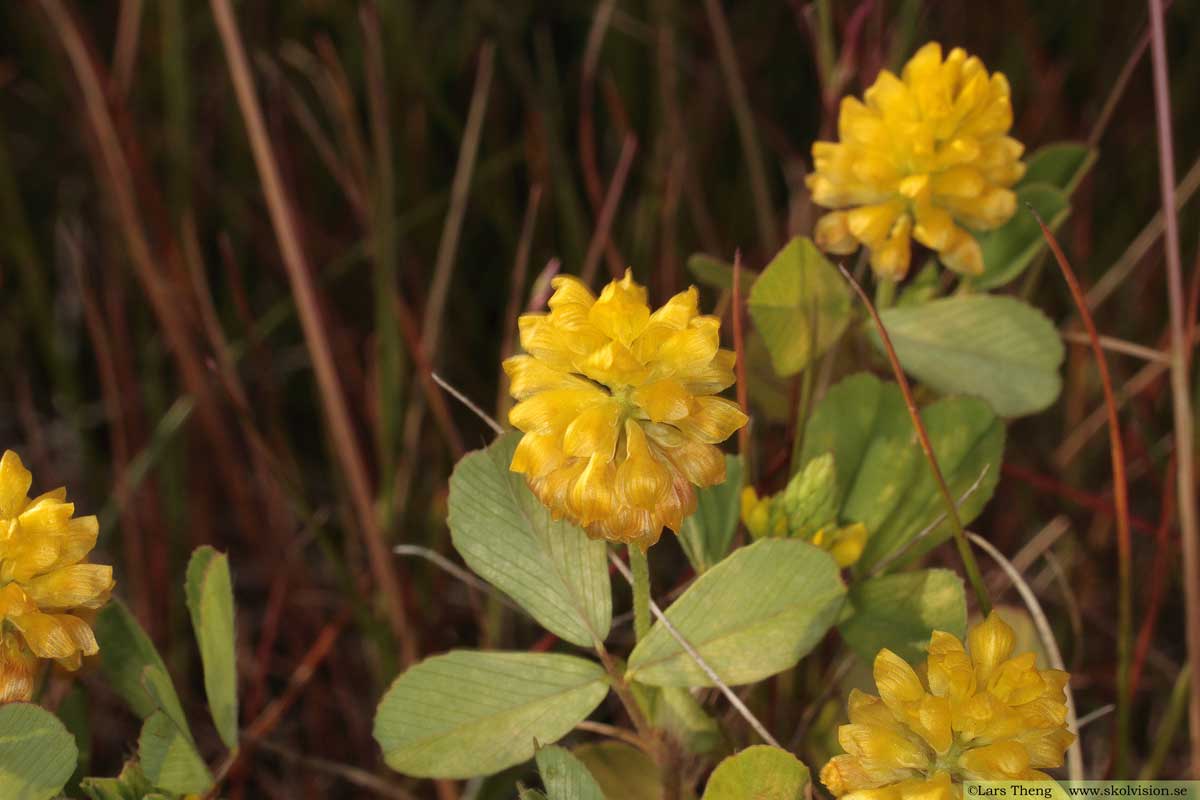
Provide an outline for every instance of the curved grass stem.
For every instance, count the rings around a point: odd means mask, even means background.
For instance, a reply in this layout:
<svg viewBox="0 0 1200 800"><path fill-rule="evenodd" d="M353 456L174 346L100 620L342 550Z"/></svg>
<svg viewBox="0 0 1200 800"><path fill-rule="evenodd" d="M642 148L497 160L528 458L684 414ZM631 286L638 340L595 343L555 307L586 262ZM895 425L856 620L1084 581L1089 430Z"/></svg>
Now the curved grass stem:
<svg viewBox="0 0 1200 800"><path fill-rule="evenodd" d="M951 524L956 547L970 583L974 591L981 614L985 616L992 610L992 603L958 513L957 506L935 456L927 431L918 411L910 386L902 369L890 338L875 307L861 286L845 268L842 264L838 263L838 269L857 294L867 309L875 324L883 344L894 375L901 390L919 441L943 500L946 515Z"/></svg>
<svg viewBox="0 0 1200 800"><path fill-rule="evenodd" d="M1081 287L1056 239L1031 205L1030 210L1039 225L1064 276L1088 334L1100 378L1107 411L1118 543L1118 607L1116 737L1114 777L1123 780L1128 769L1131 693L1130 669L1133 646L1132 567L1132 547L1130 533L1130 520L1124 450L1119 424L1118 412L1110 374L1097 330Z"/></svg>

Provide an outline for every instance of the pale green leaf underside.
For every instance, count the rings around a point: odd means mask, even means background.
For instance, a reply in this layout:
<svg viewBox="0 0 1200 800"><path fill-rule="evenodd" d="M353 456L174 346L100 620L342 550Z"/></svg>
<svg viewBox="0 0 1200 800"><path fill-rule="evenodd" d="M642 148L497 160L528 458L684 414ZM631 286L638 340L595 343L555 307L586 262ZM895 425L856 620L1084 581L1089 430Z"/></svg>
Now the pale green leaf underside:
<svg viewBox="0 0 1200 800"><path fill-rule="evenodd" d="M1046 409L1057 397L1061 388L1059 369L1065 352L1057 331L1042 312L1012 297L978 294L939 299L919 306L886 309L880 314L904 370L943 394L965 394L983 398L1000 416L1015 417ZM870 336L878 349L883 347L874 329Z"/></svg>
<svg viewBox="0 0 1200 800"><path fill-rule="evenodd" d="M944 520L918 543L909 545L945 508L898 386L861 372L835 385L817 406L806 428L800 466L828 452L834 455L841 501L839 516L844 522L862 522L868 529L867 545L856 567L860 574L902 551L911 560L951 536L950 522ZM959 505L959 516L965 525L981 513L998 480L1005 428L984 402L973 398L952 397L942 399L920 411L940 467L953 496L961 499L978 479L979 487Z"/></svg>
<svg viewBox="0 0 1200 800"><path fill-rule="evenodd" d="M699 283L719 290L731 290L733 286L733 265L705 254L698 253L689 256L686 263L689 271ZM748 268L743 265L740 269L739 282L741 287L749 287L758 276L756 271Z"/></svg>
<svg viewBox="0 0 1200 800"><path fill-rule="evenodd" d="M806 237L796 237L778 253L754 283L748 297L749 312L769 351L775 371L782 376L794 375L832 345L843 332L849 320L850 290L835 268Z"/></svg>
<svg viewBox="0 0 1200 800"><path fill-rule="evenodd" d="M234 601L227 557L205 545L194 552L187 568L185 586L187 603L202 660L205 687L211 714L222 742L229 748L236 746L238 739L238 710L234 620Z"/></svg>
<svg viewBox="0 0 1200 800"><path fill-rule="evenodd" d="M488 449L470 453L459 462L450 480L449 523L453 545L473 571L512 598L542 626L567 641L586 648L606 638L611 622L611 588L604 542L588 539L581 529L565 521L553 521L549 511L531 494L522 476L509 471L509 464L521 434L511 433L497 439Z"/></svg>
<svg viewBox="0 0 1200 800"><path fill-rule="evenodd" d="M153 786L180 794L205 792L212 784L212 775L187 735L163 711L155 711L144 723L138 743L138 756L141 770Z"/></svg>
<svg viewBox="0 0 1200 800"><path fill-rule="evenodd" d="M839 630L845 640L864 662L870 664L881 649L887 648L914 664L923 658L933 631L940 630L962 638L966 627L966 601L962 580L952 570L930 569L875 577L857 583L851 588L850 597L853 614L839 624Z"/></svg>
<svg viewBox="0 0 1200 800"><path fill-rule="evenodd" d="M1012 218L1000 228L976 235L982 250L985 268L983 273L969 279L972 286L981 289L995 288L1007 284L1020 275L1046 246L1045 238L1037 221L1027 206L1032 207L1051 231L1055 231L1070 214L1069 196L1062 190L1046 183L1032 183L1017 188L1017 208Z"/></svg>
<svg viewBox="0 0 1200 800"><path fill-rule="evenodd" d="M97 615L94 628L100 651L101 668L110 685L121 695L139 717L144 719L161 708L179 725L186 728L186 718L164 663L147 635L127 607L120 600L113 598Z"/></svg>
<svg viewBox="0 0 1200 800"><path fill-rule="evenodd" d="M711 774L702 800L804 800L810 779L809 769L790 753L779 748L765 745L756 745L724 759Z"/></svg>
<svg viewBox="0 0 1200 800"><path fill-rule="evenodd" d="M532 757L536 741L543 745L557 741L593 711L609 690L603 668L591 661L561 654L458 651L426 659L399 676L382 698L375 718L374 735L389 766L400 772L419 777L464 778L490 774Z"/></svg>
<svg viewBox="0 0 1200 800"><path fill-rule="evenodd" d="M25 703L11 703L0 706L0 797L27 800L47 800L58 794L75 769L78 753L74 738L53 714L36 705Z"/></svg>
<svg viewBox="0 0 1200 800"><path fill-rule="evenodd" d="M1038 183L1050 184L1070 194L1094 164L1098 157L1098 151L1081 142L1063 141L1044 145L1028 157L1026 171L1019 186Z"/></svg>
<svg viewBox="0 0 1200 800"><path fill-rule="evenodd" d="M539 750L536 755L536 761L546 792L547 800L606 800L602 791L583 763L568 751L558 746L548 746Z"/></svg>
<svg viewBox="0 0 1200 800"><path fill-rule="evenodd" d="M837 617L846 591L837 567L829 553L799 540L767 539L739 549L701 576L666 610L666 617L725 683L735 685L753 682L791 667L819 641ZM712 681L659 621L631 653L628 666L629 677L643 683L662 686L712 686Z"/></svg>
<svg viewBox="0 0 1200 800"><path fill-rule="evenodd" d="M743 472L741 457L727 455L725 459L726 465L726 480L721 484L697 490L697 511L685 519L679 535L679 541L688 559L699 575L720 561L727 553L740 517L740 496Z"/></svg>
<svg viewBox="0 0 1200 800"><path fill-rule="evenodd" d="M606 800L661 800L662 786L659 769L646 754L626 743L617 741L604 741L580 746L573 750L573 755L583 763L602 790Z"/></svg>

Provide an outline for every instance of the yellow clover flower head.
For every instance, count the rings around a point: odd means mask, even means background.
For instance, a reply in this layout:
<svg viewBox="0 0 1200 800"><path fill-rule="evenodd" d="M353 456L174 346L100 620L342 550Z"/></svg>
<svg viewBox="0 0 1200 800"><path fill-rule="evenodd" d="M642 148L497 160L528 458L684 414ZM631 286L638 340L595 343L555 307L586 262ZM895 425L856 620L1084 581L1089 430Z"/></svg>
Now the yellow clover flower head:
<svg viewBox="0 0 1200 800"><path fill-rule="evenodd" d="M510 464L557 520L563 517L584 528L591 537L651 546L658 539L664 526L676 531L696 507L695 486L717 485L725 479L725 460L717 445L748 422L738 404L714 395L734 384L734 353L719 347L719 319L698 314L698 293L695 286L676 295L655 312L648 307L646 291L627 271L623 279L610 282L597 299L581 281L567 275L555 278L548 312L519 317L520 342L526 353L503 361L517 402L508 416L512 425L524 433Z"/></svg>
<svg viewBox="0 0 1200 800"><path fill-rule="evenodd" d="M54 659L67 670L79 669L82 657L99 651L92 629L83 617L105 604L114 585L111 566L83 563L96 541L99 526L95 516L73 518L74 504L66 502L66 491L63 487L31 499L27 496L33 478L16 453L10 450L0 456L0 703L31 700L38 659Z"/></svg>
<svg viewBox="0 0 1200 800"><path fill-rule="evenodd" d="M931 637L926 668L920 673L887 648L879 652L873 667L879 697L852 690L848 701L850 724L839 727L838 739L846 754L833 757L821 770L820 779L836 798L852 794L855 800L942 800L960 797L963 780L1049 780L1041 769L1062 766L1065 751L1076 738L1066 728L1065 686L1070 675L1060 670L1037 670L1035 653L1013 656L1014 631L994 613L968 633L967 647L953 635L936 630Z"/></svg>
<svg viewBox="0 0 1200 800"><path fill-rule="evenodd" d="M840 106L838 142L816 142L813 146L814 171L806 178L814 203L836 210L819 219L814 233L818 246L834 254L850 254L862 245L869 249L871 265L877 274L898 281L909 269L911 238L939 253L942 262L955 271L971 275L984 271L981 247L968 230L987 231L1003 225L1014 213L1017 199L1010 188L1024 173L1023 144L1007 135L1013 122L1009 83L1002 73L989 74L981 60L955 47L944 60L940 44L930 43L921 48L904 67L900 78L884 69L861 100L846 96Z"/></svg>

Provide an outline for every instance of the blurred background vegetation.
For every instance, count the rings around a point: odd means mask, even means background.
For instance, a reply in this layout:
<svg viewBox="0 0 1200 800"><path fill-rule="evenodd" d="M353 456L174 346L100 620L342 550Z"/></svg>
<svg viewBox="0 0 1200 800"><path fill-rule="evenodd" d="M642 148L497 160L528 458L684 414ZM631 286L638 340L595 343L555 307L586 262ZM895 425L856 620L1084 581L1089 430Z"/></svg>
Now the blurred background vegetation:
<svg viewBox="0 0 1200 800"><path fill-rule="evenodd" d="M379 515L379 538L450 555L444 519L447 477L457 457L489 440L488 427L431 382L430 368L501 420L505 409L498 361L513 350L514 312L542 302L553 270L604 276L629 264L658 303L690 282L686 257L698 252L760 268L791 234L809 234L815 215L803 183L812 141L833 133L837 103L930 39L964 47L1012 81L1015 135L1030 149L1065 138L1092 142L1100 152L1059 235L1092 298L1101 332L1162 350L1168 337L1163 254L1152 222L1160 207L1145 5L1127 2L936 1L748 2L468 0L460 3L330 0L237 3L235 9L315 292L320 325L349 414L350 430L332 429L299 316L209 4L180 0L41 1L0 6L0 438L33 468L36 490L67 484L81 512L101 515L100 559L115 564L119 591L156 640L194 708L204 701L180 583L188 552L204 542L228 551L235 571L244 726L284 691L321 635L338 637L295 702L229 778L230 797L359 797L349 766L421 795L433 789L387 775L369 731L377 697L407 659L457 646L549 647L531 625L421 557L375 557L354 494L365 486ZM1060 514L1068 527L1053 550L1074 594L1045 591L1084 708L1113 698L1115 553L1108 458L1096 371L1086 349L1071 343L1058 405L1010 426L1004 474L989 510L975 527L1012 554ZM1169 390L1163 365L1110 353L1124 408L1135 533L1136 621L1154 620L1134 712L1135 747L1146 754L1185 654L1176 563ZM1187 201L1200 182L1200 20L1194 0L1177 0L1167 14L1184 255L1194 321L1198 212ZM135 718L85 670L92 774L115 774L138 732ZM751 396L776 400L755 408L761 481L787 446L789 387L761 377ZM1072 332L1078 320L1056 270L1038 264L1011 287ZM657 586L675 586L685 574L676 543L654 550ZM48 706L74 700L69 680L59 675L44 690ZM796 719L803 709L759 698L773 724ZM217 748L214 732L200 726L201 750ZM398 597L380 598L389 575L398 580ZM1104 735L1085 757L1106 759ZM706 289L706 307L729 302Z"/></svg>

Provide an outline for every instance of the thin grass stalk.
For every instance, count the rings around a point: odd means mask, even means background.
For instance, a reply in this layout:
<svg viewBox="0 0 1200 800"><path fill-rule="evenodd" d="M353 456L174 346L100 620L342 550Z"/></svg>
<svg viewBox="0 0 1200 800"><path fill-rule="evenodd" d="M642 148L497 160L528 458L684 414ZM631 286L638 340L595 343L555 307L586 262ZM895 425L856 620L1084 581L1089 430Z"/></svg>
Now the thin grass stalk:
<svg viewBox="0 0 1200 800"><path fill-rule="evenodd" d="M135 74L143 13L143 0L122 0L118 13L116 40L114 46L114 58L111 72L115 88L123 96L128 96Z"/></svg>
<svg viewBox="0 0 1200 800"><path fill-rule="evenodd" d="M730 688L654 602L650 600L648 604L650 611L664 628L721 692L737 712L766 743L776 747L782 747L778 742L754 715L736 693ZM609 552L610 561L632 587L635 578L629 569L614 553Z"/></svg>
<svg viewBox="0 0 1200 800"><path fill-rule="evenodd" d="M616 0L602 0L597 6L586 42L581 72L578 131L579 154L585 189L594 213L601 214L604 207L605 193L597 165L594 117L595 79L604 40L616 7ZM611 272L618 275L623 266L620 256L611 240L604 242L604 250Z"/></svg>
<svg viewBox="0 0 1200 800"><path fill-rule="evenodd" d="M434 272L422 320L420 343L424 357L431 370L436 369L445 308L457 254L458 245L471 187L493 75L495 46L489 40L480 47L475 82L451 188L450 203L443 226L434 267ZM406 411L402 441L406 457L398 478L396 501L398 507L405 507L415 474L421 430L426 406L424 395L413 394Z"/></svg>
<svg viewBox="0 0 1200 800"><path fill-rule="evenodd" d="M387 97L386 72L378 11L373 3L365 3L360 9L360 23L363 31L365 66L374 178L371 226L375 310L377 409L376 455L379 466L379 503L385 537L392 528L395 516L394 495L395 456L399 445L401 396L402 347L400 327L392 304L397 288L397 262L396 231L393 222L396 213L395 180L390 113Z"/></svg>
<svg viewBox="0 0 1200 800"><path fill-rule="evenodd" d="M160 226L160 236L152 240L143 215L143 205L152 212L158 209L156 187L134 168L144 166L136 159L137 147L126 127L120 134L105 89L108 81L64 0L41 0L41 7L61 45L79 86L83 112L93 144L93 165L100 188L106 194L135 275L146 296L189 393L196 399L197 416L220 463L219 475L244 523L250 525L252 503L247 485L234 467L240 462L241 454L218 408L210 376L193 335L194 306L181 300L170 280L175 279L185 288L190 282L179 260L179 248L169 240L171 234ZM156 250L151 241L167 241ZM150 214L151 219L161 222L160 215Z"/></svg>
<svg viewBox="0 0 1200 800"><path fill-rule="evenodd" d="M224 48L232 82L243 117L270 214L296 304L299 317L313 365L335 452L349 488L357 521L368 551L371 571L387 605L388 623L400 647L401 659L407 665L417 661L418 648L397 575L374 510L366 465L357 441L322 318L306 255L301 243L289 197L286 192L255 91L253 79L229 0L211 0L211 7Z"/></svg>
<svg viewBox="0 0 1200 800"><path fill-rule="evenodd" d="M1173 550L1170 533L1175 517L1175 501L1176 461L1173 455L1168 464L1164 483L1159 522L1152 565L1149 573L1152 577L1149 587L1143 623L1138 632L1131 667L1130 683L1132 695L1137 695L1142 670L1151 646L1156 626L1168 584L1167 576L1170 570L1170 558Z"/></svg>
<svg viewBox="0 0 1200 800"><path fill-rule="evenodd" d="M1130 718L1132 697L1130 687L1133 640L1132 575L1132 552L1125 456L1116 401L1107 362L1093 318L1087 306L1084 292L1057 241L1035 210L1030 208L1063 274L1088 334L1102 385L1108 422L1116 517L1118 553L1117 711L1116 718L1115 777L1121 780L1128 772Z"/></svg>
<svg viewBox="0 0 1200 800"><path fill-rule="evenodd" d="M747 167L752 197L755 207L761 248L768 253L773 253L779 244L776 222L774 218L764 163L765 159L756 132L752 113L743 80L740 74L736 53L727 21L719 0L705 0L705 9L716 47L718 57L737 126Z"/></svg>
<svg viewBox="0 0 1200 800"><path fill-rule="evenodd" d="M1185 665L1179 672L1172 689L1164 715L1154 734L1154 747L1138 776L1139 780L1147 781L1156 779L1160 773L1186 715L1189 704L1189 698L1192 694L1191 690L1192 671L1190 667Z"/></svg>
<svg viewBox="0 0 1200 800"><path fill-rule="evenodd" d="M866 292L840 262L838 268L844 278L852 287L869 312L885 348L890 366L901 390L920 444L942 498L946 515L951 524L956 547L970 583L975 593L981 614L985 616L992 610L992 603L958 513L956 502L951 494L933 450L926 428L918 410L909 384L895 351L888 332Z"/></svg>
<svg viewBox="0 0 1200 800"><path fill-rule="evenodd" d="M624 139L618 162L611 181L583 262L580 274L583 282L589 285L595 280L595 276L603 250L611 246L611 231L623 190L638 146L636 136L629 134ZM621 262L619 256L617 261L609 260L610 272L615 280L621 277Z"/></svg>
<svg viewBox="0 0 1200 800"><path fill-rule="evenodd" d="M1163 0L1149 0L1152 37L1152 58L1160 172L1160 183L1166 235L1165 243L1172 357L1171 384L1177 466L1178 503L1183 555L1183 577L1186 605L1186 631L1192 686L1200 686L1200 532L1198 528L1194 452L1193 420L1190 398L1189 366L1184 326L1184 295L1177 214L1174 193L1174 158ZM1189 707L1192 776L1200 780L1200 692L1192 692Z"/></svg>
<svg viewBox="0 0 1200 800"><path fill-rule="evenodd" d="M191 125L192 121L187 54L188 35L184 0L161 0L158 4L162 58L161 74L164 104L165 146L168 158L167 187L167 201L172 214L179 215L190 207L191 141Z"/></svg>
<svg viewBox="0 0 1200 800"><path fill-rule="evenodd" d="M501 360L514 354L516 348L518 317L522 307L534 234L543 191L541 184L536 183L530 188L520 236L514 257L513 268L510 275L509 297L504 318L504 331L500 351ZM507 390L507 382L502 370L497 382L497 397L494 415L499 418L506 416L511 402Z"/></svg>

